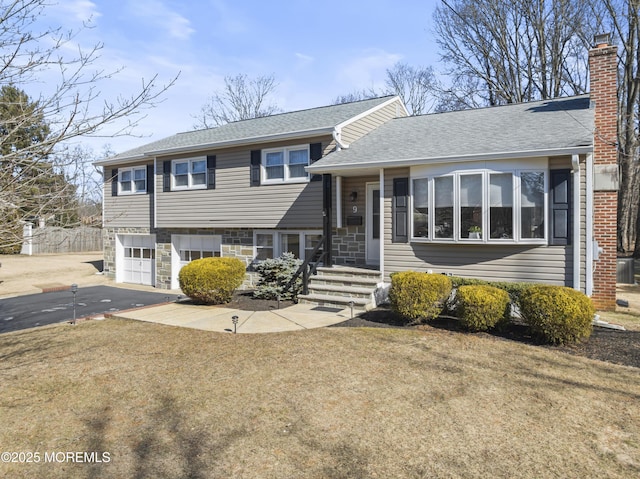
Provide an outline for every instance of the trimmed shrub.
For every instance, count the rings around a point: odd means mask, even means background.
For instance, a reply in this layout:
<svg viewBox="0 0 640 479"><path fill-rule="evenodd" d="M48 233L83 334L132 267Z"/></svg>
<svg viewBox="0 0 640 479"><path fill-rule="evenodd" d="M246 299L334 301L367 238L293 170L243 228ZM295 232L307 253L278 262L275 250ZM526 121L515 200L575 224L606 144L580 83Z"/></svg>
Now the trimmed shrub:
<svg viewBox="0 0 640 479"><path fill-rule="evenodd" d="M595 313L595 309L590 299L585 294L568 287L540 285L530 287L523 291L520 297L519 305L522 316L534 336L543 341L553 344L561 344L573 342L590 337L593 328L592 321Z"/></svg>
<svg viewBox="0 0 640 479"><path fill-rule="evenodd" d="M454 288L458 288L464 285L486 285L495 287L506 291L509 295L513 303L518 303L521 292L530 287L536 285L532 283L522 282L490 281L473 278L467 278L455 276L450 277Z"/></svg>
<svg viewBox="0 0 640 479"><path fill-rule="evenodd" d="M299 259L296 259L292 253L288 252L275 259L266 259L255 266L255 271L259 274L260 278L254 292L254 297L269 300L277 299L279 294L282 300L295 299L301 290L302 286L302 276L301 274L289 290L285 292L284 288L291 280L293 276L303 262Z"/></svg>
<svg viewBox="0 0 640 479"><path fill-rule="evenodd" d="M507 292L494 286L482 285L465 285L458 288L456 293L457 311L459 317L464 327L470 331L486 331L495 327L500 323L508 321L510 310L510 298Z"/></svg>
<svg viewBox="0 0 640 479"><path fill-rule="evenodd" d="M389 295L392 310L416 324L436 318L442 311L445 303L451 293L452 284L449 278L443 275L409 271L392 274Z"/></svg>
<svg viewBox="0 0 640 479"><path fill-rule="evenodd" d="M211 257L192 261L181 269L179 275L179 282L181 290L196 303L205 304L223 304L231 301L233 293L244 281L246 268L244 262L237 258L217 257Z"/></svg>

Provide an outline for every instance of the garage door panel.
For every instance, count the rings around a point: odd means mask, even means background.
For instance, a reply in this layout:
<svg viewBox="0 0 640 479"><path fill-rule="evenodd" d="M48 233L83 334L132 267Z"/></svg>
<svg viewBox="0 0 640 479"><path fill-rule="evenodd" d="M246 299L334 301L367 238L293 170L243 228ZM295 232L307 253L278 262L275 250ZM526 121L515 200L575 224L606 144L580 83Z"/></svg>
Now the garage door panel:
<svg viewBox="0 0 640 479"><path fill-rule="evenodd" d="M152 285L154 284L155 270L155 237L151 235L121 235L121 242L124 250L123 259L123 272L122 281L129 283Z"/></svg>

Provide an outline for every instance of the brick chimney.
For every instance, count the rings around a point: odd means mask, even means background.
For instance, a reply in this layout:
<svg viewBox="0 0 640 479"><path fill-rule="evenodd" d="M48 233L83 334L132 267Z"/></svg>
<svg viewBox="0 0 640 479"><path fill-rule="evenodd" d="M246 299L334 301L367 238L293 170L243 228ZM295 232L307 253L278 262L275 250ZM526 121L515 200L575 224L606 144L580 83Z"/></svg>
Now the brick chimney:
<svg viewBox="0 0 640 479"><path fill-rule="evenodd" d="M618 179L617 156L617 47L610 44L610 34L595 35L594 46L589 52L590 88L591 101L595 105L594 142L594 195L593 210L594 239L602 249L597 260L594 259L593 289L592 300L598 309L615 310L616 294L617 243L617 185Z"/></svg>

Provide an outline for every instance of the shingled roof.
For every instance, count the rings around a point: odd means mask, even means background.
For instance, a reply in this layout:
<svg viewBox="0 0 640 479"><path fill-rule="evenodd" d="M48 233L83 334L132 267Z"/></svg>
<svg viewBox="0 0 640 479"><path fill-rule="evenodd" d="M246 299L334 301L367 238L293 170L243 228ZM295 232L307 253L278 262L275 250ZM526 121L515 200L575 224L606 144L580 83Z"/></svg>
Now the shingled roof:
<svg viewBox="0 0 640 479"><path fill-rule="evenodd" d="M126 151L108 159L96 162L97 165L102 165L150 159L157 155L210 149L240 144L250 144L272 139L283 139L331 134L334 128L344 122L395 98L390 96L361 101L321 107L273 115L265 117L234 122L218 127L181 133Z"/></svg>
<svg viewBox="0 0 640 479"><path fill-rule="evenodd" d="M348 148L331 153L309 167L309 172L318 173L372 167L395 166L409 166L415 163L465 161L581 153L591 151L593 144L594 114L588 94L574 97L509 105L393 119L377 128L353 143Z"/></svg>

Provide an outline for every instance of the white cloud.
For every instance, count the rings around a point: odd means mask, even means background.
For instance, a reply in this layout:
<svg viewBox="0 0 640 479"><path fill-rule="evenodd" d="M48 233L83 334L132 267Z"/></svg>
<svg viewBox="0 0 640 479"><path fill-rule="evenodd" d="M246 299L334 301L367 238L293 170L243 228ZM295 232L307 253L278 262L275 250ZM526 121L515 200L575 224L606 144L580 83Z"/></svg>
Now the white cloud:
<svg viewBox="0 0 640 479"><path fill-rule="evenodd" d="M348 85L353 89L359 89L378 88L383 85L387 69L391 67L403 57L401 55L387 52L382 50L369 50L364 52L359 56L347 62L338 72L338 80Z"/></svg>
<svg viewBox="0 0 640 479"><path fill-rule="evenodd" d="M211 0L211 4L216 12L216 28L223 31L228 34L243 34L249 31L248 20L236 9L232 8L223 0ZM236 7L237 3L232 6Z"/></svg>
<svg viewBox="0 0 640 479"><path fill-rule="evenodd" d="M147 23L152 23L168 33L172 38L182 40L188 39L195 31L191 26L191 22L185 17L169 8L160 1L156 0L136 0L130 3L130 5L133 14Z"/></svg>
<svg viewBox="0 0 640 479"><path fill-rule="evenodd" d="M59 12L61 16L68 18L73 18L79 22L90 23L94 23L96 19L102 15L98 10L97 4L89 0L70 0L56 4L52 4L49 8L55 9Z"/></svg>

